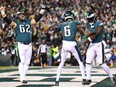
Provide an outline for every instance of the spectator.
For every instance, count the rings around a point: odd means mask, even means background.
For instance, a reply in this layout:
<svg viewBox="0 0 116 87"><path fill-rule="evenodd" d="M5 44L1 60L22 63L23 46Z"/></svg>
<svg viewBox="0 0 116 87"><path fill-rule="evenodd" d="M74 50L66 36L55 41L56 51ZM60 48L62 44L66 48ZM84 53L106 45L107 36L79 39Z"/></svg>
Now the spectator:
<svg viewBox="0 0 116 87"><path fill-rule="evenodd" d="M47 13L45 13L45 17L44 15L38 24L35 26L37 30L37 34L33 37L37 39L33 39L34 43L36 43L37 47L41 44L41 35L43 39L44 37L45 39L46 34L44 34L42 33L46 31L49 32L51 34L50 37L51 44L49 45L53 45L54 38L55 40L57 37L59 41L59 37L54 30L58 23L63 21L62 19L63 17L61 16L64 12L67 8L68 9L72 10L75 15L78 19L80 21L85 25L85 18L87 14L86 14L88 10L92 10L96 12L99 16L99 20L102 20L106 26L106 28L104 29L110 28L112 32L112 37L111 35L112 41L109 43L112 43L111 46L116 44L116 22L115 13L116 15L115 8L115 0L29 0L28 2L25 0L1 0L2 5L6 6L7 13L9 16L9 18L13 20L15 17L16 19L16 12L21 11L27 12L26 13L26 15L31 15L30 17L34 18L33 14L32 16L33 11L36 16L40 8L40 4L39 6L38 4L46 3L49 8L50 6L49 14ZM15 41L15 35L11 28L0 18L0 37L1 41L3 41L9 36L11 36ZM106 37L106 34L103 36ZM7 41L5 44L7 45ZM84 26L83 27L84 29ZM48 38L47 39L48 41Z"/></svg>

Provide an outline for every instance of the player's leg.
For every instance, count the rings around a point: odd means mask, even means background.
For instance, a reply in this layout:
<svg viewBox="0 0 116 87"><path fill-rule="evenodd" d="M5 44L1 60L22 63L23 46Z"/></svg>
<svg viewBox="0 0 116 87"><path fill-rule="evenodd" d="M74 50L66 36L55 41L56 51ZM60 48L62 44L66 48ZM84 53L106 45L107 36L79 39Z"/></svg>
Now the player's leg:
<svg viewBox="0 0 116 87"><path fill-rule="evenodd" d="M47 65L47 55L48 54L44 53L44 69Z"/></svg>
<svg viewBox="0 0 116 87"><path fill-rule="evenodd" d="M104 63L100 65L104 71L108 74L111 80L112 84L116 84L116 79L112 74L110 68L109 69L108 65L105 64L107 63Z"/></svg>
<svg viewBox="0 0 116 87"><path fill-rule="evenodd" d="M25 49L24 45L18 42L18 46L19 56L20 60L18 70L19 68L20 80L22 83L23 81L24 80L25 80L24 70L24 66L25 56L26 58L25 53Z"/></svg>
<svg viewBox="0 0 116 87"><path fill-rule="evenodd" d="M47 62L47 57L46 53L42 53L41 58L42 56L42 68L46 68Z"/></svg>
<svg viewBox="0 0 116 87"><path fill-rule="evenodd" d="M25 55L26 55L24 63L24 76L26 76L29 66L31 60L32 54L32 45L30 44L28 45L27 46L26 51Z"/></svg>
<svg viewBox="0 0 116 87"><path fill-rule="evenodd" d="M61 62L58 67L57 72L56 80L55 85L58 86L59 84L59 79L61 74L62 68L63 67L66 60L67 53L62 47L61 56Z"/></svg>
<svg viewBox="0 0 116 87"><path fill-rule="evenodd" d="M104 71L108 74L110 78L112 83L115 84L116 82L115 78L114 77L111 72L110 67L109 69L108 64L107 66L105 62L104 64L104 57L105 59L104 54L104 47L102 43L98 48L96 52L97 52L97 58L96 58L98 62Z"/></svg>
<svg viewBox="0 0 116 87"><path fill-rule="evenodd" d="M44 55L45 54L41 53L41 67L44 68Z"/></svg>
<svg viewBox="0 0 116 87"><path fill-rule="evenodd" d="M73 47L71 51L74 56L75 57L79 64L80 69L83 81L82 83L82 85L85 80L85 71L83 61L82 57L76 45L74 48Z"/></svg>
<svg viewBox="0 0 116 87"><path fill-rule="evenodd" d="M86 82L83 84L87 85L85 84L89 85L91 82L91 74L92 66L92 62L95 56L95 52L93 50L94 47L92 46L87 49L86 58L86 76L87 74L86 78Z"/></svg>

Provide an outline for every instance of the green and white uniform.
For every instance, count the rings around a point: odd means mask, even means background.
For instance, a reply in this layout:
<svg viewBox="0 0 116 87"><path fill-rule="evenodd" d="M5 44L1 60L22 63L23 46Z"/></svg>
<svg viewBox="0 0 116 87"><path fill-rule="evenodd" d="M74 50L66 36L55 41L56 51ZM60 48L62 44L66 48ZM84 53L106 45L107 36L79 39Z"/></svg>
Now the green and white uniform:
<svg viewBox="0 0 116 87"><path fill-rule="evenodd" d="M18 48L20 61L19 66L19 71L21 79L19 80L23 81L21 80L25 80L25 77L29 66L32 55L32 42L31 44L32 40L32 32L31 23L30 25L31 20L29 19L28 18L25 22L21 22L15 19L14 21L17 25L15 29L16 39L16 40L18 44Z"/></svg>
<svg viewBox="0 0 116 87"><path fill-rule="evenodd" d="M103 32L104 34L103 30L105 29L102 29L98 35L97 35L95 39L93 39L88 48L86 55L87 59L86 57L86 63L92 63L92 62L95 57L96 56L97 56L96 61L100 64L104 63L104 44L102 43L103 39ZM86 26L86 27L89 31L90 32L95 32L96 28L97 30L99 26L103 26L103 23L100 21L98 21L94 23L94 26L93 24L91 28L91 26L87 21Z"/></svg>
<svg viewBox="0 0 116 87"><path fill-rule="evenodd" d="M68 21L64 22L59 25L59 28L61 32L63 37L63 41L61 42L63 42L62 46L61 55L61 62L58 68L57 72L57 76L56 81L59 81L59 79L61 72L63 66L66 60L68 53L71 52L74 56L78 62L80 66L80 70L82 75L82 78L85 79L85 76L84 67L80 53L76 45L77 45L76 40L76 34L78 30L77 27L80 23L78 21L74 20L70 21Z"/></svg>

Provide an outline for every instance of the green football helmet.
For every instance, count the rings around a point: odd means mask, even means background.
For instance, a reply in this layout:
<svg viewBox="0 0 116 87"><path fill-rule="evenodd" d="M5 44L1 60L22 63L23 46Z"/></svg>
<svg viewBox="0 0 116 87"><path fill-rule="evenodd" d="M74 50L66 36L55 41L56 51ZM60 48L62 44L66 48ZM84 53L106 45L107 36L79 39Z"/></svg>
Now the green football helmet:
<svg viewBox="0 0 116 87"><path fill-rule="evenodd" d="M18 19L23 22L24 21L26 20L26 16L24 12L17 12L16 14Z"/></svg>
<svg viewBox="0 0 116 87"><path fill-rule="evenodd" d="M89 13L88 11L87 20L89 23L93 23L96 22L97 18L97 16L95 12L91 11Z"/></svg>
<svg viewBox="0 0 116 87"><path fill-rule="evenodd" d="M70 19L74 20L74 14L70 11L66 11L64 14L64 19L66 22L69 18Z"/></svg>

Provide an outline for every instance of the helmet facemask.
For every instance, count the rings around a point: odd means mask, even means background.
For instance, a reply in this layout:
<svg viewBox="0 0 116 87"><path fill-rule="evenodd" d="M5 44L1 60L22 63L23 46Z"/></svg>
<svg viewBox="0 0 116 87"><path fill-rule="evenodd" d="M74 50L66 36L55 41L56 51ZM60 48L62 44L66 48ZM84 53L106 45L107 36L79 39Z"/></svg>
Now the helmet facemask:
<svg viewBox="0 0 116 87"><path fill-rule="evenodd" d="M66 11L64 15L64 20L66 21L70 20L74 20L74 14L70 11Z"/></svg>
<svg viewBox="0 0 116 87"><path fill-rule="evenodd" d="M91 13L88 13L87 17L87 21L88 21L91 27L95 27L93 26L96 21L97 17L96 13L92 12L89 12Z"/></svg>

